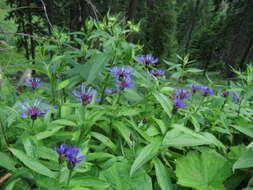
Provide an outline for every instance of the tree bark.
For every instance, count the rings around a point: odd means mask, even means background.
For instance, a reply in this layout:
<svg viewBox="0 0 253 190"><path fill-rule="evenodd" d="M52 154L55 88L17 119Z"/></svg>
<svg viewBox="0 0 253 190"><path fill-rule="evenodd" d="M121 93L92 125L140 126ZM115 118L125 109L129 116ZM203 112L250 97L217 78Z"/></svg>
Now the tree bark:
<svg viewBox="0 0 253 190"><path fill-rule="evenodd" d="M247 0L243 11L243 16L240 18L239 16L238 25L239 30L237 33L231 43L227 53L225 57L225 75L229 77L233 75L232 70L231 72L231 67L236 68L240 67L243 68L246 60L245 58L251 48L252 44L253 23L253 1L251 0Z"/></svg>
<svg viewBox="0 0 253 190"><path fill-rule="evenodd" d="M129 20L133 20L135 16L137 11L138 3L140 1L136 0L131 0L129 4L129 6L126 17L128 21Z"/></svg>

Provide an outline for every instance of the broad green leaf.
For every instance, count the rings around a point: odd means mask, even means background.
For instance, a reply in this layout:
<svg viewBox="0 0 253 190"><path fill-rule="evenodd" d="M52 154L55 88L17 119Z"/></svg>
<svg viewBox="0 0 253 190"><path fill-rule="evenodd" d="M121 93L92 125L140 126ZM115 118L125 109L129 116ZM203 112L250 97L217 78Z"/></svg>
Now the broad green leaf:
<svg viewBox="0 0 253 190"><path fill-rule="evenodd" d="M37 147L36 146L36 145L33 140L32 137L26 136L22 138L23 145L24 145L25 152L28 156L33 157L35 157L35 151Z"/></svg>
<svg viewBox="0 0 253 190"><path fill-rule="evenodd" d="M249 152L244 154L234 163L233 168L233 170L237 169L248 168L253 167L253 152Z"/></svg>
<svg viewBox="0 0 253 190"><path fill-rule="evenodd" d="M172 104L166 96L160 93L154 93L154 95L157 101L160 103L164 110L167 114L170 118L171 116L172 108L173 108Z"/></svg>
<svg viewBox="0 0 253 190"><path fill-rule="evenodd" d="M113 127L114 125L119 132L122 137L123 137L130 147L132 146L132 142L130 138L131 132L131 131L125 124L125 123L119 121L115 121L114 123L113 121Z"/></svg>
<svg viewBox="0 0 253 190"><path fill-rule="evenodd" d="M50 170L45 166L36 160L27 156L25 153L19 150L13 148L9 148L9 149L13 154L14 155L29 168L34 171L38 173L48 177L55 178L57 175L57 173L53 172Z"/></svg>
<svg viewBox="0 0 253 190"><path fill-rule="evenodd" d="M182 147L188 147L193 146L204 145L213 144L219 147L223 147L224 149L224 145L214 136L210 133L205 132L203 133L197 133L188 128L184 127L181 125L176 124L172 126L175 128L167 132L163 141L163 145L165 146Z"/></svg>
<svg viewBox="0 0 253 190"><path fill-rule="evenodd" d="M142 149L139 154L136 158L132 166L131 165L130 176L133 176L134 173L146 163L152 159L153 157L157 155L161 146L161 141L157 140L156 140Z"/></svg>
<svg viewBox="0 0 253 190"><path fill-rule="evenodd" d="M232 175L232 171L231 167L230 162L222 156L213 150L209 150L201 153L195 152L189 152L187 155L176 160L176 170L175 172L178 179L177 183L183 186L189 187L193 188L197 190L225 190L223 183L226 179Z"/></svg>
<svg viewBox="0 0 253 190"><path fill-rule="evenodd" d="M152 117L155 122L156 122L159 127L162 134L165 134L167 129L167 128L163 120L157 119L154 117Z"/></svg>
<svg viewBox="0 0 253 190"><path fill-rule="evenodd" d="M173 190L173 186L169 175L168 174L169 171L166 168L160 160L159 158L155 158L153 161L155 167L156 177L159 185L161 189L162 190Z"/></svg>
<svg viewBox="0 0 253 190"><path fill-rule="evenodd" d="M92 63L92 65L89 71L88 77L87 80L87 84L89 84L93 82L104 69L106 65L110 60L112 56L111 52L104 52L106 53L102 53L95 56L90 59L92 60L89 60L89 63Z"/></svg>
<svg viewBox="0 0 253 190"><path fill-rule="evenodd" d="M44 189L47 190L62 190L62 189L59 183L56 179L48 178L43 176L39 176L35 178L35 180L39 187Z"/></svg>
<svg viewBox="0 0 253 190"><path fill-rule="evenodd" d="M39 133L35 135L35 137L37 140L41 140L52 136L65 126L53 126L53 124L51 130L44 131Z"/></svg>
<svg viewBox="0 0 253 190"><path fill-rule="evenodd" d="M93 152L95 153L90 153L88 154L86 159L84 160L89 161L95 161L93 160L99 161L108 160L106 159L114 158L115 156L111 154L103 152Z"/></svg>
<svg viewBox="0 0 253 190"><path fill-rule="evenodd" d="M86 176L82 177L76 177L72 178L70 182L70 186L73 187L77 186L89 188L101 190L105 190L108 189L109 185L107 182L102 180L95 177L89 176Z"/></svg>
<svg viewBox="0 0 253 190"><path fill-rule="evenodd" d="M77 126L77 124L72 121L64 119L58 119L60 120L56 120L51 123L55 125L72 126Z"/></svg>
<svg viewBox="0 0 253 190"><path fill-rule="evenodd" d="M130 177L129 172L130 174L130 169L131 165L127 163L123 162L117 162L113 164L113 166L108 169L104 171L100 172L100 178L106 181L110 184L110 188L109 186L108 190L152 190L152 185L151 178L142 170L137 171L134 175Z"/></svg>
<svg viewBox="0 0 253 190"><path fill-rule="evenodd" d="M100 141L105 145L110 148L114 151L116 151L117 148L115 144L107 137L99 133L95 132L91 132L90 135Z"/></svg>
<svg viewBox="0 0 253 190"><path fill-rule="evenodd" d="M15 163L13 159L6 153L0 152L0 166L9 170L14 171L16 170L15 165Z"/></svg>
<svg viewBox="0 0 253 190"><path fill-rule="evenodd" d="M4 189L5 190L13 190L15 186L16 183L22 179L17 178L19 179L16 179L10 182Z"/></svg>
<svg viewBox="0 0 253 190"><path fill-rule="evenodd" d="M68 80L65 80L59 83L57 89L58 90L60 90L64 88L70 84L70 80L66 79Z"/></svg>
<svg viewBox="0 0 253 190"><path fill-rule="evenodd" d="M235 125L231 125L231 126L239 131L244 134L248 136L253 138L253 129L250 123L250 126L246 125L239 125L241 126Z"/></svg>
<svg viewBox="0 0 253 190"><path fill-rule="evenodd" d="M127 89L123 94L126 99L133 102L138 102L142 100L143 100L144 97L134 89Z"/></svg>

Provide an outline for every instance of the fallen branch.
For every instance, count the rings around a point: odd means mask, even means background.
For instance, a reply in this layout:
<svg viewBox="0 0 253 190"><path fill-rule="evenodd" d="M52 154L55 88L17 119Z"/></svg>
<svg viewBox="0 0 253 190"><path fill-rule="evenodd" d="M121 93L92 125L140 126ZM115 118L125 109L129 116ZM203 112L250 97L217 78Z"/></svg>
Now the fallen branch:
<svg viewBox="0 0 253 190"><path fill-rule="evenodd" d="M6 180L12 176L12 174L10 173L5 174L3 177L0 178L0 183L2 183L6 181Z"/></svg>

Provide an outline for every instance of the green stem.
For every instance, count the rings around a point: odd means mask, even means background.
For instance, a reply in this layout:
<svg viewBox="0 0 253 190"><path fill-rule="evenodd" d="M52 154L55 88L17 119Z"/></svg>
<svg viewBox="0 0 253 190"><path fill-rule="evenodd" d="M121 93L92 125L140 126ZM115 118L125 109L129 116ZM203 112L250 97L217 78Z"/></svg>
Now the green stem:
<svg viewBox="0 0 253 190"><path fill-rule="evenodd" d="M81 126L80 127L80 133L78 141L78 145L81 141L83 136L87 134L88 132L88 127L85 131L85 119L86 107L85 105L81 105L80 110L80 118L82 122Z"/></svg>
<svg viewBox="0 0 253 190"><path fill-rule="evenodd" d="M105 84L102 91L101 99L100 104L102 104L105 98L105 92L107 85ZM110 75L109 72L106 76L105 81L108 81L108 79Z"/></svg>
<svg viewBox="0 0 253 190"><path fill-rule="evenodd" d="M0 120L0 125L1 131L3 135L3 138L7 147L9 146L8 141L7 135L6 135L4 127L2 122Z"/></svg>
<svg viewBox="0 0 253 190"><path fill-rule="evenodd" d="M69 170L69 173L66 186L65 190L68 190L69 188L69 186L71 178L72 172L74 170Z"/></svg>

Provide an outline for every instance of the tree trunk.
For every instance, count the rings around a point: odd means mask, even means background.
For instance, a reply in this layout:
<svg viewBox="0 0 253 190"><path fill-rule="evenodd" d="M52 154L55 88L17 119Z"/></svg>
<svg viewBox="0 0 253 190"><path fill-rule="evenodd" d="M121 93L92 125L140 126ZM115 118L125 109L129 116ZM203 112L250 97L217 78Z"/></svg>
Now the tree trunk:
<svg viewBox="0 0 253 190"><path fill-rule="evenodd" d="M239 30L238 32L235 36L231 43L225 58L225 75L229 77L233 75L232 70L231 72L231 67L235 68L239 67L243 68L245 63L244 62L246 57L248 53L251 48L252 44L253 23L253 1L251 0L247 0L244 7L243 14L241 18L239 16L238 25Z"/></svg>
<svg viewBox="0 0 253 190"><path fill-rule="evenodd" d="M196 0L195 7L194 5L194 10L192 14L190 24L189 29L186 35L186 40L184 49L185 55L188 51L188 49L190 45L193 31L196 23L196 18L198 15L198 11L200 3L200 0Z"/></svg>
<svg viewBox="0 0 253 190"><path fill-rule="evenodd" d="M136 0L131 0L129 4L129 6L126 17L128 21L129 20L133 20L137 11L138 3L140 1Z"/></svg>

